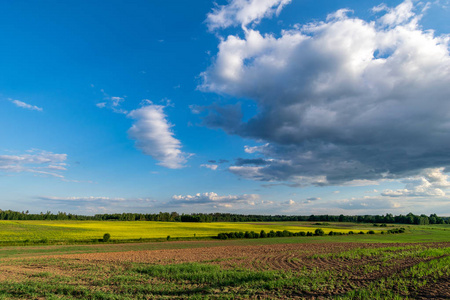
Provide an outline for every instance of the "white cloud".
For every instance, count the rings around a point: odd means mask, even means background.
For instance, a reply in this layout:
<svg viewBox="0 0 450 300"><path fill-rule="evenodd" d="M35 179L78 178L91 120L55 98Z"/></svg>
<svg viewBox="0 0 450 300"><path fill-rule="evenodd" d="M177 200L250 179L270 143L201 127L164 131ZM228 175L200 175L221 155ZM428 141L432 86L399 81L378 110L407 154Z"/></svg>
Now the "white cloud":
<svg viewBox="0 0 450 300"><path fill-rule="evenodd" d="M367 196L362 198L358 198L344 199L336 201L335 204L338 207L347 210L363 211L374 210L387 210L389 211L393 209L397 209L401 207L401 204L398 202L394 202L390 200L376 197L371 197Z"/></svg>
<svg viewBox="0 0 450 300"><path fill-rule="evenodd" d="M38 197L38 199L59 202L103 202L107 203L118 202L150 202L152 203L156 201L149 198L132 198L114 197L96 196L74 197L66 197L44 196L40 196L42 197Z"/></svg>
<svg viewBox="0 0 450 300"><path fill-rule="evenodd" d="M348 14L353 12L352 10L348 9L340 9L334 13L327 15L326 21L335 20L342 20L346 19Z"/></svg>
<svg viewBox="0 0 450 300"><path fill-rule="evenodd" d="M104 90L105 89L100 89L100 91L103 95L103 100L105 101L97 103L96 106L99 108L104 108L106 107L112 110L113 112L121 114L128 114L128 111L124 109L120 108L121 103L125 101L125 95L124 97L112 96L108 95Z"/></svg>
<svg viewBox="0 0 450 300"><path fill-rule="evenodd" d="M265 176L261 171L265 167L251 166L232 166L228 168L231 172L245 178L255 180L270 181L269 179L265 180Z"/></svg>
<svg viewBox="0 0 450 300"><path fill-rule="evenodd" d="M143 212L149 211L155 204L155 200L148 198L128 198L118 197L96 196L71 196L67 197L51 196L40 196L35 198L38 200L41 207L45 207L46 206L53 211L57 209L63 211L71 211L72 213L85 214L112 213L134 212L138 211Z"/></svg>
<svg viewBox="0 0 450 300"><path fill-rule="evenodd" d="M395 8L391 8L384 6L378 6L373 9L374 12L378 12L384 10L388 12L378 20L383 24L389 26L393 26L405 24L409 23L411 19L417 15L413 12L414 8L414 4L410 0L406 0Z"/></svg>
<svg viewBox="0 0 450 300"><path fill-rule="evenodd" d="M63 171L67 170L66 165L68 164L64 163L60 163L57 165L50 165L49 164L48 169L58 170L62 170Z"/></svg>
<svg viewBox="0 0 450 300"><path fill-rule="evenodd" d="M271 17L275 14L278 15L281 11L283 7L291 2L291 0L231 0L228 4L214 8L212 12L208 14L206 22L209 30L211 31L232 26L240 25L244 27L253 22L258 23L263 18Z"/></svg>
<svg viewBox="0 0 450 300"><path fill-rule="evenodd" d="M445 189L450 188L450 183L448 180L448 175L443 174L444 168L437 168L433 169L426 169L422 171L420 175L404 179L402 182L406 183L405 189L393 190L387 189L380 195L390 197L441 197L446 196Z"/></svg>
<svg viewBox="0 0 450 300"><path fill-rule="evenodd" d="M181 142L174 137L174 134L171 129L172 125L167 121L167 117L164 112L164 106L151 104L129 112L128 116L136 121L128 131L129 136L136 141L136 147L140 149L144 154L152 156L155 159L159 161L159 165L173 169L183 168L189 154L181 152Z"/></svg>
<svg viewBox="0 0 450 300"><path fill-rule="evenodd" d="M294 200L290 199L289 200L283 203L282 204L290 206L296 205L296 202Z"/></svg>
<svg viewBox="0 0 450 300"><path fill-rule="evenodd" d="M318 201L322 199L319 197L310 197L305 200L312 201Z"/></svg>
<svg viewBox="0 0 450 300"><path fill-rule="evenodd" d="M194 195L173 195L171 204L178 205L207 205L217 207L222 207L231 208L237 205L255 205L257 200L259 200L259 195L255 194L232 195L220 196L216 193L212 192L206 193L198 193Z"/></svg>
<svg viewBox="0 0 450 300"><path fill-rule="evenodd" d="M116 107L120 105L120 103L124 101L124 98L122 97L110 97L111 102L112 106Z"/></svg>
<svg viewBox="0 0 450 300"><path fill-rule="evenodd" d="M29 150L27 154L15 155L0 155L0 171L18 173L25 172L46 175L61 178L65 178L57 171L64 171L66 164L67 154L57 154L50 152L39 150Z"/></svg>
<svg viewBox="0 0 450 300"><path fill-rule="evenodd" d="M328 21L316 22L281 32L280 36L252 29L244 30L244 36L232 35L220 41L218 53L213 64L201 75L203 79L200 89L239 98L252 99L259 106L256 115L244 121L237 106L226 110L209 107L209 113L204 120L206 125L264 143L264 147L246 147L245 152L262 154L267 162L267 166L231 166L230 171L243 177L266 181L289 181L295 183L299 179L320 184L376 184L379 180L400 178L427 168L450 166L450 103L447 98L450 93L450 73L449 36L436 36L434 32L422 30L419 24L420 17L411 1L405 1L395 8L381 7L374 9L382 14L372 23L348 15L348 10L341 10L329 16ZM224 18L223 24L234 24L236 19ZM224 122L231 112L235 119L231 122ZM218 14L228 6L215 11L216 16L228 16ZM318 181L313 178L326 178Z"/></svg>
<svg viewBox="0 0 450 300"><path fill-rule="evenodd" d="M266 145L256 146L252 146L254 147L248 146L244 146L244 150L245 152L250 154L258 152L263 153L264 153L265 147L266 149L269 145L269 143L264 144Z"/></svg>
<svg viewBox="0 0 450 300"><path fill-rule="evenodd" d="M199 166L203 167L208 168L212 170L217 170L218 166L219 165L213 164L202 164Z"/></svg>
<svg viewBox="0 0 450 300"><path fill-rule="evenodd" d="M189 105L189 109L190 109L192 114L199 114L201 113L199 109L196 105Z"/></svg>
<svg viewBox="0 0 450 300"><path fill-rule="evenodd" d="M16 100L8 99L17 106L26 109L39 111L43 111L43 109L37 106L28 104L24 102L19 100Z"/></svg>

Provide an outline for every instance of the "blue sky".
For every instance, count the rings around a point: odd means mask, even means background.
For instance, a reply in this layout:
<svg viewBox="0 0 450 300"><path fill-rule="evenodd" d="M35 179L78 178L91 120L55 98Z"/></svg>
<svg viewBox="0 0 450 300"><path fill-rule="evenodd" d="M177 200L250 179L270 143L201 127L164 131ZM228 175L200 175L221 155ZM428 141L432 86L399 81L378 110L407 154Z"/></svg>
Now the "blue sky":
<svg viewBox="0 0 450 300"><path fill-rule="evenodd" d="M202 1L2 1L0 10L0 209L78 213L143 212L176 211L181 213L220 212L259 214L337 214L434 213L450 215L449 181L450 151L450 108L449 1L392 1L258 0Z"/></svg>

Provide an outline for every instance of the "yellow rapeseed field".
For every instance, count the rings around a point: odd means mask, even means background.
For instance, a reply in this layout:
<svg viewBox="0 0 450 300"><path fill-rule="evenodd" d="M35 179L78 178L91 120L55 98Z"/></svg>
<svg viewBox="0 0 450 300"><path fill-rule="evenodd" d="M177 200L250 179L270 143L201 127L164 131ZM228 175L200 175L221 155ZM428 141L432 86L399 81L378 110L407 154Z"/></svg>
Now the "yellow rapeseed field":
<svg viewBox="0 0 450 300"><path fill-rule="evenodd" d="M227 223L223 222L211 223L192 223L170 222L140 221L0 221L0 242L28 241L32 242L41 240L56 241L77 241L97 239L102 238L105 233L109 233L114 240L144 239L163 238L169 237L174 238L205 237L215 236L219 233L224 232L250 231L259 232L264 229L267 233L271 230L278 231L288 230L292 232L307 231L313 231L321 226L307 227L300 223L259 223ZM326 234L331 230L335 232L347 232L355 229L323 228Z"/></svg>

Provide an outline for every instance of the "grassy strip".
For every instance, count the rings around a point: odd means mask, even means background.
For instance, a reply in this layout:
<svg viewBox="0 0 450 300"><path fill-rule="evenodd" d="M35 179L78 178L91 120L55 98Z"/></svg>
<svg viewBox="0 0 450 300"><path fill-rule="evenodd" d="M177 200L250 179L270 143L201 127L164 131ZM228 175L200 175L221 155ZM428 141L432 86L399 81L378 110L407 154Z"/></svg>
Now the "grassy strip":
<svg viewBox="0 0 450 300"><path fill-rule="evenodd" d="M432 249L425 248L419 244L420 245L392 247L372 248L355 249L338 253L318 254L312 255L311 258L321 258L344 259L360 259L373 257L377 257L386 260L395 258L414 257L428 258L433 257L438 257L446 255L450 255L450 247L442 248L430 248Z"/></svg>

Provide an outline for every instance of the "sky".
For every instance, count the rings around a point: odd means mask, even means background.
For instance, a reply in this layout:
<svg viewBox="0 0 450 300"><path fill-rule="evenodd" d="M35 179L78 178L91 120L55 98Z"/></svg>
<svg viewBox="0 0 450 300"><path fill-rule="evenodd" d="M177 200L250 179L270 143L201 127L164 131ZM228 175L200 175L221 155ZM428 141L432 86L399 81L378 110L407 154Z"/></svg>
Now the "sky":
<svg viewBox="0 0 450 300"><path fill-rule="evenodd" d="M86 215L129 212L144 213L168 212L309 215L313 214L356 215L424 213L450 216L450 4L448 0L429 1L283 0L157 1L17 0L0 2L0 209L33 212L59 211Z"/></svg>

